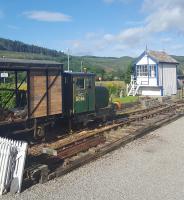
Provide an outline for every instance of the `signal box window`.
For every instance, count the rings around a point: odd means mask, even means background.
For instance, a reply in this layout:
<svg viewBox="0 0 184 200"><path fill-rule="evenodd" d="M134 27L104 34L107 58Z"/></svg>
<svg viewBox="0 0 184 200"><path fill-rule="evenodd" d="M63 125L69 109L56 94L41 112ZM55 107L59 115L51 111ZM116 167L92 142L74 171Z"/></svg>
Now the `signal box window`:
<svg viewBox="0 0 184 200"><path fill-rule="evenodd" d="M76 84L77 88L81 89L85 89L85 83L84 78L77 78Z"/></svg>

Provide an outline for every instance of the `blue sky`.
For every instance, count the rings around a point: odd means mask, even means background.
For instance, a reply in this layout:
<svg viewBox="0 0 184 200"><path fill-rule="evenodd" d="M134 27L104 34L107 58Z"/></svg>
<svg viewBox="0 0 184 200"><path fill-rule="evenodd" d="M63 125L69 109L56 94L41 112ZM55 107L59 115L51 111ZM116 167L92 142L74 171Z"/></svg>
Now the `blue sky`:
<svg viewBox="0 0 184 200"><path fill-rule="evenodd" d="M147 43L148 49L159 50L164 50L171 54L184 55L184 0L126 0L33 0L29 1L21 0L0 0L0 37L23 41L24 43L34 44L58 50L65 51L69 47L71 54L76 55L116 56L115 57L127 56L137 56L143 52Z"/></svg>

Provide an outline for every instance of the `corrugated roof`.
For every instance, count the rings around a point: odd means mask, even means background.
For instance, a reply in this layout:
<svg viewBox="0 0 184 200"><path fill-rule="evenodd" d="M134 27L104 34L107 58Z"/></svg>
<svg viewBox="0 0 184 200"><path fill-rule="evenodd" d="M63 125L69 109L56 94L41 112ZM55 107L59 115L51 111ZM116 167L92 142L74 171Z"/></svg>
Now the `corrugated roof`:
<svg viewBox="0 0 184 200"><path fill-rule="evenodd" d="M146 52L149 53L147 54L158 62L165 63L173 63L177 64L180 63L165 52L163 51L154 51L150 50Z"/></svg>
<svg viewBox="0 0 184 200"><path fill-rule="evenodd" d="M38 68L54 68L63 67L63 64L62 64L58 62L46 60L38 60L24 59L20 59L4 58L0 58L0 68L5 68L9 69L16 68L21 69Z"/></svg>
<svg viewBox="0 0 184 200"><path fill-rule="evenodd" d="M9 63L24 64L33 64L37 65L35 64L49 65L47 64L53 65L62 64L54 61L44 60L38 60L24 59L20 59L4 58L0 58L0 63Z"/></svg>

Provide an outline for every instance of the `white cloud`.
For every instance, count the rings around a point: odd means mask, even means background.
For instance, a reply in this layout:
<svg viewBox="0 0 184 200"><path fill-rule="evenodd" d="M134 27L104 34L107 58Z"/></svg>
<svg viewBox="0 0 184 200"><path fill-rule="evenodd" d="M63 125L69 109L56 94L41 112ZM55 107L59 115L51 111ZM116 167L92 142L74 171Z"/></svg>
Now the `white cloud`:
<svg viewBox="0 0 184 200"><path fill-rule="evenodd" d="M98 33L93 32L91 33L87 33L84 38L79 40L80 44L80 49L75 48L76 44L71 42L71 48L74 48L74 53L81 52L91 52L92 55L120 56L124 55L137 56L145 49L146 43L148 46L148 48L159 50L160 49L165 49L169 53L181 54L180 52L184 53L183 45L180 44L184 41L184 0L169 0L165 1L161 0L144 0L143 2L141 11L145 17L142 21L134 21L127 23L129 27L121 30L115 34L109 33ZM104 2L108 3L121 2L129 2L129 0L104 0Z"/></svg>
<svg viewBox="0 0 184 200"><path fill-rule="evenodd" d="M184 11L183 13L184 7L184 1L182 0L174 0L176 1L170 0L165 1L161 0L145 0L143 3L142 7L142 11L147 14L147 16L142 24L128 28L123 30L119 33L114 35L110 34L108 34L104 35L104 39L107 39L108 43L110 40L114 45L115 46L119 45L124 47L125 44L129 49L133 47L137 47L140 45L145 45L150 42L150 43L154 43L151 41L157 41L159 36L158 35L158 34L171 33L177 37L178 33L180 33L180 35L184 36ZM172 38L166 38L165 41L163 40L160 42L170 42L170 44L173 44L173 40L170 39Z"/></svg>
<svg viewBox="0 0 184 200"><path fill-rule="evenodd" d="M149 9L152 10L151 14L147 15L144 22L144 26L137 26L129 28L122 30L119 34L115 35L111 35L111 39L112 37L114 41L117 41L129 44L129 46L138 44L139 43L143 42L158 33L160 33L172 31L176 34L179 32L183 34L184 34L184 14L183 10L184 8L184 4L183 0L177 0L173 1L169 0L168 1L156 0L155 1L149 0L145 0L143 6L145 12L149 11ZM155 10L152 9L155 8Z"/></svg>
<svg viewBox="0 0 184 200"><path fill-rule="evenodd" d="M144 21L126 21L125 24L131 26L135 26L142 25L146 22Z"/></svg>
<svg viewBox="0 0 184 200"><path fill-rule="evenodd" d="M84 37L84 38L79 40L75 39L73 40L69 40L65 41L65 45L70 47L71 50L73 55L95 55L96 52L103 52L107 45L106 41L102 40L102 34L99 33L96 34L100 36L93 39L89 37L90 38Z"/></svg>
<svg viewBox="0 0 184 200"><path fill-rule="evenodd" d="M145 13L146 11L148 12L153 11L155 12L162 9L171 9L177 7L181 7L181 9L184 5L184 1L182 0L169 0L165 1L161 0L153 0L155 1L149 0L144 0L144 1L142 5L142 9Z"/></svg>
<svg viewBox="0 0 184 200"><path fill-rule="evenodd" d="M74 41L70 41L74 49L82 48L83 46L82 42L79 40L72 40Z"/></svg>
<svg viewBox="0 0 184 200"><path fill-rule="evenodd" d="M72 17L68 15L62 14L64 13L57 12L41 11L27 11L23 13L27 18L39 21L52 22L67 22L72 20Z"/></svg>
<svg viewBox="0 0 184 200"><path fill-rule="evenodd" d="M152 13L148 15L146 19L147 25L147 27L150 31L159 32L167 31L171 30L182 31L184 34L184 11L183 13L184 5L184 1L182 0L169 0L165 1L161 0L155 0L153 1L149 0L145 0L142 7L144 12L148 13Z"/></svg>
<svg viewBox="0 0 184 200"><path fill-rule="evenodd" d="M168 31L172 30L181 31L184 33L184 14L182 10L184 8L180 8L176 7L171 10L167 9L163 11L159 10L161 11L156 12L148 17L147 20L148 21L147 28L148 28L151 33L151 31L158 32Z"/></svg>

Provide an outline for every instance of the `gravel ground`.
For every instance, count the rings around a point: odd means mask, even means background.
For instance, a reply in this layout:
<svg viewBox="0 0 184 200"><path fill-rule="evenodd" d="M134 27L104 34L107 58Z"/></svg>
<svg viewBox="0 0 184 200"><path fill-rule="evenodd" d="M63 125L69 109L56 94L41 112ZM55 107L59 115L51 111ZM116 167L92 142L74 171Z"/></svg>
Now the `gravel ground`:
<svg viewBox="0 0 184 200"><path fill-rule="evenodd" d="M183 129L184 125L184 117L175 122L159 129L146 136L131 143L126 146L106 155L100 159L76 170L64 176L49 182L43 185L39 184L32 187L20 194L14 196L10 194L0 197L0 200L26 199L44 200L42 199L83 200L88 200L92 199L101 200L117 200L121 199L132 200L171 200L175 199L180 200L184 199L184 133Z"/></svg>

